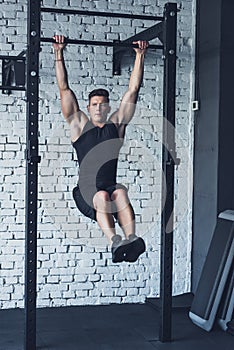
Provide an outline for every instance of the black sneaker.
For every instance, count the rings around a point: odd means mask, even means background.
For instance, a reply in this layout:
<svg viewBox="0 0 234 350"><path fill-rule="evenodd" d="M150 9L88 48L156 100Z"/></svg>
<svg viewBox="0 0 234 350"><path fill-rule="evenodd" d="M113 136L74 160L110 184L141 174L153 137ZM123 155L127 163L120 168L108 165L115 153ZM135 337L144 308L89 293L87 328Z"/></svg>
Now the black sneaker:
<svg viewBox="0 0 234 350"><path fill-rule="evenodd" d="M139 256L145 252L146 248L144 240L140 237L138 237L134 234L130 235L129 237L126 252L126 256L124 261L129 262L136 262L139 257Z"/></svg>
<svg viewBox="0 0 234 350"><path fill-rule="evenodd" d="M129 241L125 240L122 240L122 237L119 235L115 235L112 239L113 243L111 248L112 254L112 262L115 263L119 263L125 261L125 259L127 254L126 249L127 245L125 244Z"/></svg>

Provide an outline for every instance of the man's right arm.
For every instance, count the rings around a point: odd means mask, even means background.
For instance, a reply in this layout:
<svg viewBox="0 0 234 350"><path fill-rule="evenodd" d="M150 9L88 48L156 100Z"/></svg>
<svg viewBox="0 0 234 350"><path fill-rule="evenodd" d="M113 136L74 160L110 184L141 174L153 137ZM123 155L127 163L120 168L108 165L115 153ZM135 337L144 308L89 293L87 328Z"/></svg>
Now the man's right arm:
<svg viewBox="0 0 234 350"><path fill-rule="evenodd" d="M56 76L59 89L60 93L62 112L66 121L70 124L74 124L75 130L72 130L73 132L77 129L78 137L85 123L88 119L86 115L80 110L78 102L74 93L70 88L68 82L68 78L63 55L63 51L66 45L64 42L64 36L57 35L53 38L57 41L53 45L55 54L55 58Z"/></svg>

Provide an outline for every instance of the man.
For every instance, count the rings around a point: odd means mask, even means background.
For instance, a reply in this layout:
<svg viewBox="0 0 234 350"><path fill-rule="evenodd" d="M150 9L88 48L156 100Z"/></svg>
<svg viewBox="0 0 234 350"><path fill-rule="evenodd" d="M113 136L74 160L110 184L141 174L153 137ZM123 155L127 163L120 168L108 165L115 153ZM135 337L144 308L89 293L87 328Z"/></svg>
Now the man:
<svg viewBox="0 0 234 350"><path fill-rule="evenodd" d="M126 127L134 115L135 107L143 76L144 58L148 45L147 41L137 41L138 48L134 48L136 54L134 66L131 76L128 89L124 95L118 110L113 113L107 118L111 110L108 91L104 89L93 90L89 95L89 103L87 107L90 118L80 109L75 94L69 87L66 67L64 61L63 52L66 45L63 35L54 35L54 45L56 74L61 100L62 112L66 121L70 124L72 144L76 151L79 164L79 181L73 192L74 199L79 210L86 216L97 222L111 245L112 255L112 261L116 263L124 261L135 262L145 250L144 240L135 234L135 217L133 209L129 200L126 187L116 183L117 162L120 149L123 143ZM122 229L126 239L122 240L121 236L115 233L115 218Z"/></svg>

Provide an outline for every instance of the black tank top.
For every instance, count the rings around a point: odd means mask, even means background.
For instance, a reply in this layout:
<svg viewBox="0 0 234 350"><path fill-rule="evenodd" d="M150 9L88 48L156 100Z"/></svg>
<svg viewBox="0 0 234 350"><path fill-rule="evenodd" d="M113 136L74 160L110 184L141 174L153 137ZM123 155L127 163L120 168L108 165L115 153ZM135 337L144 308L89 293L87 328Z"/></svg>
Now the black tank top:
<svg viewBox="0 0 234 350"><path fill-rule="evenodd" d="M119 138L118 131L114 123L109 121L101 128L97 127L90 121L88 121L85 126L80 137L72 144L75 149L77 154L79 166L79 184L87 188L89 186L95 186L99 190L116 184L117 164L120 149L123 143L123 140Z"/></svg>

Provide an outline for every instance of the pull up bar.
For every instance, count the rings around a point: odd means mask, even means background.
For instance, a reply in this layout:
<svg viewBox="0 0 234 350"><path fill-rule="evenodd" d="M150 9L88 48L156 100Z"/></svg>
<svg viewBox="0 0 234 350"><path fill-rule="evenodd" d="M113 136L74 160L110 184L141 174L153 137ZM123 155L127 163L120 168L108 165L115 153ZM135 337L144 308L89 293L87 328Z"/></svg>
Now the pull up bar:
<svg viewBox="0 0 234 350"><path fill-rule="evenodd" d="M88 11L83 10L65 9L55 8L41 7L41 12L51 13L55 13L73 15L95 16L98 17L111 17L120 18L139 19L155 21L163 21L164 17L159 16L141 15L137 15L121 13L104 12Z"/></svg>
<svg viewBox="0 0 234 350"><path fill-rule="evenodd" d="M46 42L53 42L52 38L40 38L41 26L41 12L59 13L71 15L95 16L151 20L160 21L160 27L155 28L155 34L163 44L164 69L163 80L163 115L165 116L163 126L163 143L162 160L162 168L165 175L165 181L162 181L162 194L161 235L161 258L160 301L160 321L159 340L165 342L171 341L172 281L173 246L173 223L174 197L174 164L172 156L175 152L175 139L174 130L175 126L176 58L177 3L165 3L163 17L125 14L101 12L101 13L67 9L46 8L41 6L41 2L37 0L27 0L27 7L27 48L27 87L26 91L27 103L26 153L27 157L26 168L26 195L25 255L25 350L36 350L36 308L37 274L37 232L38 210L38 164L40 160L38 153L38 136L39 64L40 40ZM95 42L73 40L69 39L68 43L79 44L88 44L95 45ZM97 45L120 46L120 42L110 43L96 42ZM147 36L143 35L146 40L154 34L150 28ZM169 125L173 125L173 133L168 129ZM127 42L127 46L132 46L132 36L131 42ZM169 233L167 223L170 222Z"/></svg>
<svg viewBox="0 0 234 350"><path fill-rule="evenodd" d="M120 42L116 41L117 42L96 41L86 40L73 39L65 38L65 43L72 44L86 45L95 46L115 47L121 47L128 48L126 47L138 48L138 45L136 44ZM56 42L53 38L43 37L39 40L41 40L41 42L47 42L56 43ZM148 48L151 49L163 49L163 45L149 45Z"/></svg>

